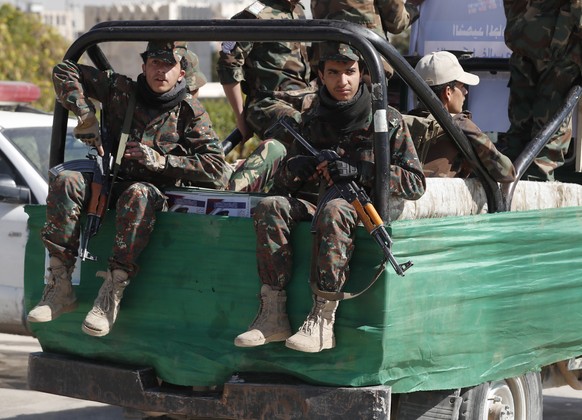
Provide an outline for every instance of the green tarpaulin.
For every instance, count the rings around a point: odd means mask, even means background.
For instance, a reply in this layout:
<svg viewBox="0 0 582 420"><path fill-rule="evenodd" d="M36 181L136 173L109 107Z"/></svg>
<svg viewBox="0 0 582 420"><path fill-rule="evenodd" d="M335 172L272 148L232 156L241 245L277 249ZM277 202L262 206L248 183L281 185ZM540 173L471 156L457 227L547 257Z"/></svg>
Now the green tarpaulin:
<svg viewBox="0 0 582 420"><path fill-rule="evenodd" d="M31 325L44 350L139 366L153 366L162 380L179 385L207 386L225 383L234 373L247 371L288 373L313 383L349 386L384 384L393 386L393 393L456 388L515 376L582 353L582 207L561 209L393 222L394 255L402 262L410 258L415 264L403 277L397 277L389 266L381 279L363 296L340 304L335 329L338 347L313 355L286 349L281 342L253 349L235 348L233 338L245 330L257 313L259 286L254 255L255 239L251 219L172 213L160 213L151 244L141 257L141 271L126 290L117 324L109 335L99 339L82 333L81 324L95 297L101 281L94 275L97 270L104 270L113 236L113 215L109 213L100 234L91 241L90 249L99 256L99 262L83 262L81 284L76 289L80 304L78 310L49 323ZM299 328L311 306L308 276L310 242L309 223L300 226L295 236L295 274L289 289L288 309L293 328ZM38 235L44 220L44 206L28 206L30 235L27 247L25 304L28 310L40 299L43 287L45 253ZM356 291L365 286L375 272L382 255L363 229L358 234L351 278L345 290Z"/></svg>

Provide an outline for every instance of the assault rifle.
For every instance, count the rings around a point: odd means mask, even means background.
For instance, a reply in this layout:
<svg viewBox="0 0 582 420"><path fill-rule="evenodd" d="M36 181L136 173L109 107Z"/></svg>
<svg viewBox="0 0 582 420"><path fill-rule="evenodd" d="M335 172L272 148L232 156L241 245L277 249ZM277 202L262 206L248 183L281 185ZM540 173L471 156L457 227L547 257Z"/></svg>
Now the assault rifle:
<svg viewBox="0 0 582 420"><path fill-rule="evenodd" d="M92 174L91 189L91 195L87 210L86 222L81 234L80 250L79 253L82 261L88 260L97 261L96 257L90 254L88 247L89 240L96 235L100 227L107 208L110 191L110 178L111 156L108 150L106 146L103 158L96 153L87 155L87 159L77 159L59 164L51 168L50 171L54 176L65 170L75 171Z"/></svg>
<svg viewBox="0 0 582 420"><path fill-rule="evenodd" d="M404 272L413 265L412 261L408 261L402 264L398 263L391 250L393 242L385 227L383 221L377 212L365 190L358 185L354 180L349 182L335 183L330 187L331 194L326 194L329 198L336 196L340 196L354 206L359 218L368 232L374 239L383 251L385 260L389 261L396 273L400 276L404 276ZM283 116L278 122L310 153L317 158L320 162L341 159L335 151L329 150L318 151L302 136L293 127ZM318 210L322 207L320 203ZM327 202L324 198L323 203Z"/></svg>
<svg viewBox="0 0 582 420"><path fill-rule="evenodd" d="M87 209L87 217L85 225L81 234L80 249L79 254L82 261L88 260L95 261L98 259L88 251L89 240L97 234L103 220L108 204L110 191L111 157L109 150L104 141L104 148L105 152L103 158L96 153L87 155L87 159L77 159L59 164L50 169L51 174L56 175L65 170L75 171L92 174L91 189L91 197ZM242 135L238 129L234 129L221 144L226 154L241 141ZM102 137L105 141L106 135L104 126L101 124Z"/></svg>

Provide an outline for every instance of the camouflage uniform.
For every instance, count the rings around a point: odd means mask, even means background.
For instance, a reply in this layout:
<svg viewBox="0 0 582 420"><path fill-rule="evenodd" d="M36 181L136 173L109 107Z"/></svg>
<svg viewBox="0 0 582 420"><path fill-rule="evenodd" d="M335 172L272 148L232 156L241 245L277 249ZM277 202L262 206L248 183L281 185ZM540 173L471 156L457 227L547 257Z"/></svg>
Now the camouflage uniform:
<svg viewBox="0 0 582 420"><path fill-rule="evenodd" d="M426 177L460 177L465 178L471 175L472 169L469 163L453 141L444 131L428 111L414 110L409 113L426 120L424 122L428 128L426 138L418 141L413 137L423 168ZM453 116L453 120L465 135L472 146L474 151L489 173L497 182L512 182L516 177L515 169L510 159L498 151L487 135L482 132L476 124L472 121L470 112L464 111Z"/></svg>
<svg viewBox="0 0 582 420"><path fill-rule="evenodd" d="M290 116L298 121L302 107L304 94L314 92L308 86L309 74L306 49L302 43L296 42L223 42L218 61L218 76L222 84L240 83L246 97L245 106L245 117L248 124L259 138L265 138L265 132L280 116ZM238 14L232 19L305 19L302 7L286 0L265 0L261 2L257 1Z"/></svg>
<svg viewBox="0 0 582 420"><path fill-rule="evenodd" d="M239 163L230 178L227 189L240 192L255 192L266 193L273 187L273 176L279 167L286 153L286 149L284 145L278 141L274 140L265 140L260 143L250 156Z"/></svg>
<svg viewBox="0 0 582 420"><path fill-rule="evenodd" d="M508 153L514 160L525 146L541 129L563 104L569 89L575 84L580 82L582 63L581 15L582 3L578 0L504 0L504 4L507 21L505 32L506 45L513 51L510 61L511 76L510 80L509 117L511 124L508 134ZM571 119L569 118L552 137L550 141L540 153L527 173L533 177L544 180L554 180L554 169L562 165L571 140Z"/></svg>
<svg viewBox="0 0 582 420"><path fill-rule="evenodd" d="M282 290L290 280L292 273L292 248L290 244L291 231L298 222L312 219L316 208L314 199L294 198L303 195L307 197L323 185L313 182L298 182L287 168L285 161L275 177L276 188L280 191L291 193L293 196L275 196L266 198L259 203L255 211L254 224L257 236L257 254L258 270L261 282ZM340 198L331 200L325 204L315 224L314 251L315 270L320 289L330 291L338 291L347 279L349 269L348 265L354 248L355 228L358 222L356 211L350 203ZM302 115L301 132L318 149L333 149L342 157L362 162L358 183L369 191L373 188L375 171L373 160L373 132L372 114L370 110L365 128L340 134L338 123L345 123L342 117L325 121L321 118L322 104L317 100L313 108ZM425 180L412 140L400 114L394 108L389 108L387 118L390 133L391 161L390 179L386 183L393 195L413 200L420 198L424 192ZM294 144L287 158L302 154Z"/></svg>
<svg viewBox="0 0 582 420"><path fill-rule="evenodd" d="M386 38L386 33L399 34L409 27L419 16L419 9L415 6L400 0L311 0L311 8L313 19L334 19L347 21L361 25L375 32L383 38ZM319 60L318 45L314 43L311 60L313 67ZM387 77L392 77L394 70L385 60L383 63Z"/></svg>
<svg viewBox="0 0 582 420"><path fill-rule="evenodd" d="M271 177L286 154L285 146L292 142L281 128L275 127L267 136L265 132L282 116L289 116L298 121L303 107L305 96L313 95L314 91L309 85L309 69L307 65L307 54L305 46L298 42L224 42L219 54L218 67L219 80L223 84L241 83L242 90L245 95L244 114L247 123L258 137L265 140L236 170L229 183L229 189L239 191L266 192L272 184ZM244 10L233 17L234 19L305 19L302 7L294 1L281 0L256 1Z"/></svg>
<svg viewBox="0 0 582 420"><path fill-rule="evenodd" d="M134 275L138 268L136 262L138 257L147 244L155 222L155 212L166 208L166 198L162 192L165 187L186 186L199 186L222 189L226 186L231 170L226 162L216 135L212 129L209 117L201 104L186 91L186 83L183 79L177 86L178 98L163 108L157 103L150 103L141 91L145 88L140 83L147 84L141 74L137 82L118 74L66 61L55 67L53 78L58 101L67 109L79 116L95 110L89 98L93 98L102 103L105 110L107 136L103 144L113 143L116 151L131 92L137 90L137 99L128 140L143 143L166 157L166 167L160 172L152 172L136 161L123 159L119 173L119 182L115 184L112 198L116 205L116 232L110 264L110 270L120 269ZM68 266L74 265L79 243L80 217L90 198L90 180L88 175L72 171L64 171L55 177L51 177L47 202L47 220L42 232L42 238L51 256L56 256Z"/></svg>
<svg viewBox="0 0 582 420"><path fill-rule="evenodd" d="M384 38L386 37L386 32L394 34L399 34L409 27L419 16L418 8L401 0L380 0L376 1L370 0L359 1L353 0L311 0L311 8L313 19L337 19L340 17L344 20L359 24L372 30Z"/></svg>

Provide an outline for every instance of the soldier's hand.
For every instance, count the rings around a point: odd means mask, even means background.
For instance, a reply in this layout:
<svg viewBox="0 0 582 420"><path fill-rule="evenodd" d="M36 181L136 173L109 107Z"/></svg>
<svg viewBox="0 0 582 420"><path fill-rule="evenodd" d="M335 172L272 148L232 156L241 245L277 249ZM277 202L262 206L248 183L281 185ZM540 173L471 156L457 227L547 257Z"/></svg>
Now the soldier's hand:
<svg viewBox="0 0 582 420"><path fill-rule="evenodd" d="M315 176L317 171L316 168L318 164L317 158L313 156L305 156L301 155L299 156L295 156L289 159L287 163L287 169L297 178L301 181L306 181Z"/></svg>
<svg viewBox="0 0 582 420"><path fill-rule="evenodd" d="M91 147L95 147L101 157L104 153L100 134L99 123L94 113L90 112L77 117L79 122L73 131L74 136L79 139L85 144Z"/></svg>
<svg viewBox="0 0 582 420"><path fill-rule="evenodd" d="M139 142L132 141L127 143L124 158L132 160L136 160L143 165L149 170L155 172L160 172L164 170L166 165L166 158L150 147Z"/></svg>
<svg viewBox="0 0 582 420"><path fill-rule="evenodd" d="M355 162L352 162L347 159L337 159L330 162L328 162L327 169L329 176L334 183L337 183L349 181L356 179L359 173L357 165Z"/></svg>

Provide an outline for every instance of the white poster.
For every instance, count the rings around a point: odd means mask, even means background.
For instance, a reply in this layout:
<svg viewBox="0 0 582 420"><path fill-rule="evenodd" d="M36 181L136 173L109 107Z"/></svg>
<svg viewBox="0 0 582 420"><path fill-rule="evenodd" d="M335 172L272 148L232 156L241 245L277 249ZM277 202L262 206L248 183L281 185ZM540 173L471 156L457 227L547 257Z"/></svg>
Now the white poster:
<svg viewBox="0 0 582 420"><path fill-rule="evenodd" d="M420 6L420 17L411 29L410 54L422 56L431 52L444 50L473 52L473 57L496 58L508 58L511 53L504 43L505 17L502 0L427 0ZM466 108L473 113L473 120L484 132L506 132L509 127L507 112L509 90L507 86L509 79L509 72L477 72L481 80L479 85L470 87Z"/></svg>
<svg viewBox="0 0 582 420"><path fill-rule="evenodd" d="M509 57L510 51L506 46L504 41L505 17L502 0L427 0L420 6L420 17L413 27L411 33L410 54L422 55L435 51L446 50L472 51L475 57Z"/></svg>

